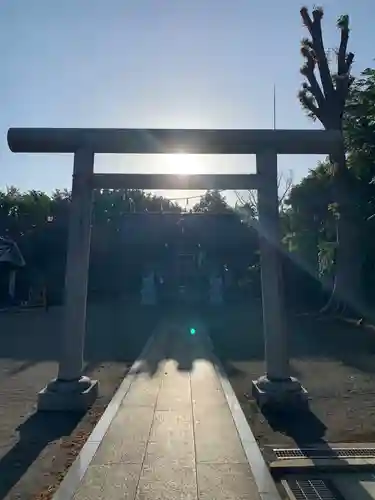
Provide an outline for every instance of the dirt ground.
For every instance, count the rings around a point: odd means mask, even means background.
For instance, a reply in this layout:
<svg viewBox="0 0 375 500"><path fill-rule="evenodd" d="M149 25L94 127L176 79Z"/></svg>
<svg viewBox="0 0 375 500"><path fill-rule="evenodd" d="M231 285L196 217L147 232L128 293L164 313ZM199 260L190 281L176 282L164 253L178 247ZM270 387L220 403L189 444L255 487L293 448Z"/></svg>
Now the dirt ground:
<svg viewBox="0 0 375 500"><path fill-rule="evenodd" d="M251 396L251 381L264 373L264 350L262 328L261 310L259 306L251 308L238 307L228 308L212 319L213 325L211 332L217 353L224 363L232 384L239 399L253 431L262 448L266 445L273 445L294 447L309 443L328 442L375 442L375 331L373 327L359 326L353 322L337 320L318 320L308 316L292 317L288 319L288 327L292 374L298 377L309 392L310 400L309 404L310 410L302 414L262 414Z"/></svg>
<svg viewBox="0 0 375 500"><path fill-rule="evenodd" d="M0 315L0 499L14 500L49 499L65 472L76 456L106 407L116 389L123 379L128 368L140 352L157 322L156 313L145 315L141 308L118 303L110 305L92 305L88 307L88 318L85 355L86 363L85 373L100 382L100 396L89 412L84 415L43 413L36 413L37 392L57 374L58 338L61 325L62 308L51 308L48 313L40 310Z"/></svg>

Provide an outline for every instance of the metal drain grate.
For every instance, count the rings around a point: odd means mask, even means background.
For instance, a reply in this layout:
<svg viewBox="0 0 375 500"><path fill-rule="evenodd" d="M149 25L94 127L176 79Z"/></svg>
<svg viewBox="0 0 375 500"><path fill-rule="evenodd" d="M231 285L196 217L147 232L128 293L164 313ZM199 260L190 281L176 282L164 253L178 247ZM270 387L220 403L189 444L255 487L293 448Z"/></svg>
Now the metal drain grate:
<svg viewBox="0 0 375 500"><path fill-rule="evenodd" d="M310 448L302 449L304 448L288 449L277 448L272 450L278 460L298 458L313 458L317 459L330 458L375 458L375 448L329 448L325 449L321 448Z"/></svg>
<svg viewBox="0 0 375 500"><path fill-rule="evenodd" d="M289 479L282 482L291 500L344 500L340 493L335 491L330 481L319 479Z"/></svg>

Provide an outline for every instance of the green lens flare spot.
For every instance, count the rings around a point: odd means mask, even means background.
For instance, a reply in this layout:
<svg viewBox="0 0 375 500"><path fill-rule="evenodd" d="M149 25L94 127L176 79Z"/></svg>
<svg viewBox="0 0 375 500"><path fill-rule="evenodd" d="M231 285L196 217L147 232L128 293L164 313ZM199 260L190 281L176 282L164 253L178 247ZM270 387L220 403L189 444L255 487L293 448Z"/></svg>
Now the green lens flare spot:
<svg viewBox="0 0 375 500"><path fill-rule="evenodd" d="M196 333L196 329L194 328L190 328L190 335L195 335Z"/></svg>

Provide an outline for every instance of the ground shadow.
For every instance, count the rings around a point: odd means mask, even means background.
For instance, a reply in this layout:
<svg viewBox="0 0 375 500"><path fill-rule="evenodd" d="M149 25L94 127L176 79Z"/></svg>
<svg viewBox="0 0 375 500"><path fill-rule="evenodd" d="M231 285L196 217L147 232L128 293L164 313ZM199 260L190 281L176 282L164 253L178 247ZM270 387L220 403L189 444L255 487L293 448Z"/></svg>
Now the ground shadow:
<svg viewBox="0 0 375 500"><path fill-rule="evenodd" d="M85 342L85 358L87 362L122 361L131 361L135 359L150 336L161 317L172 310L169 306L145 307L135 304L121 303L121 299L108 303L88 304L87 323ZM375 333L373 329L338 320L321 321L313 316L298 316L288 312L286 320L289 346L291 357L297 359L328 358L335 359L364 372L375 374ZM264 339L261 300L249 297L249 303L225 304L216 308L194 306L191 316L201 314L207 324L218 357L224 361L264 361ZM0 316L1 357L20 361L24 364L15 369L15 374L31 366L34 361L58 361L63 307L52 307L48 312L38 310L13 314L4 314Z"/></svg>
<svg viewBox="0 0 375 500"><path fill-rule="evenodd" d="M328 321L323 321L313 318L300 318L291 313L286 317L286 325L288 336L289 350L291 358L303 360L331 358L342 362L347 365L367 373L375 373L375 332L367 327L359 327L346 321L335 319ZM219 358L225 363L229 361L264 361L264 337L261 301L255 300L250 304L224 305L219 308L211 307L197 307L193 310L186 308L180 315L185 323L186 335L188 335L189 326L195 325L195 319L198 315L203 320L214 345L215 351ZM166 307L158 318L164 314L170 314L170 310ZM185 367L181 363L181 369L190 370L190 365ZM297 368L293 367L296 372L291 375L298 375Z"/></svg>
<svg viewBox="0 0 375 500"><path fill-rule="evenodd" d="M49 443L71 434L83 416L82 414L73 413L46 413L40 412L32 415L22 424L16 429L19 433L19 440L16 445L7 452L0 460L0 499L3 499L7 494L26 472L30 466L38 457Z"/></svg>
<svg viewBox="0 0 375 500"><path fill-rule="evenodd" d="M375 331L369 326L362 326L343 318L323 318L295 317L290 319L292 344L294 347L292 355L304 357L307 355L321 357L329 357L340 361L347 365L366 373L375 374Z"/></svg>
<svg viewBox="0 0 375 500"><path fill-rule="evenodd" d="M265 408L262 412L268 423L274 432L278 432L292 438L299 447L308 446L312 444L320 444L325 443L324 437L327 427L309 408L293 412L293 411L274 411Z"/></svg>
<svg viewBox="0 0 375 500"><path fill-rule="evenodd" d="M190 357L191 353L187 351L183 353L178 343L190 334L185 326L186 320L181 313L181 311L164 311L165 315L158 326L155 330L153 338L153 343L141 354L140 358L137 362L136 373L147 373L150 377L154 377L160 370L165 361L173 358L176 362L179 370L187 371L191 370L193 361Z"/></svg>
<svg viewBox="0 0 375 500"><path fill-rule="evenodd" d="M338 318L323 319L312 315L308 316L298 316L292 311L287 311L285 315L285 322L289 352L292 359L302 360L321 359L330 359L339 361L348 366L368 374L375 374L375 329L367 325L361 326L354 322ZM210 327L210 335L214 343L216 351L221 360L236 362L249 361L264 361L264 341L262 311L261 301L255 300L247 305L226 305L215 311L209 311L205 316Z"/></svg>
<svg viewBox="0 0 375 500"><path fill-rule="evenodd" d="M155 376L162 367L164 362L170 360L175 362L177 370L183 372L191 372L194 368L194 364L196 360L209 359L211 363L215 361L212 355L213 346L210 340L211 332L211 326L208 320L209 311L213 311L207 309L192 307L188 305L176 307L164 310L164 317L159 326L158 342L150 349L145 352L136 369L136 373L146 373L151 377ZM220 371L222 370L220 363L216 368Z"/></svg>
<svg viewBox="0 0 375 500"><path fill-rule="evenodd" d="M131 362L136 358L163 315L170 314L172 308L167 306L143 307L135 304L127 305L118 302L88 305L87 324L85 342L85 358L86 362L123 361ZM288 338L291 357L296 359L327 358L337 359L348 365L368 373L375 373L375 332L367 327L361 327L342 321L319 321L315 318L288 314L287 321ZM193 319L197 314L204 318L219 358L224 361L264 361L264 339L261 301L255 298L246 304L225 304L216 308L197 306L189 313ZM0 336L2 357L19 361L23 363L14 373L27 369L36 361L58 361L63 311L63 307L52 307L48 313L42 310L0 316Z"/></svg>
<svg viewBox="0 0 375 500"><path fill-rule="evenodd" d="M94 362L117 361L133 361L137 357L145 343L153 332L162 312L159 308L146 310L140 306L123 304L117 300L111 303L89 304L87 311L87 320L85 340L85 360L90 363ZM58 361L59 357L63 320L63 307L53 307L47 312L41 309L0 315L0 329L1 357L22 363L15 367L12 374L20 373L38 362L51 361Z"/></svg>
<svg viewBox="0 0 375 500"><path fill-rule="evenodd" d="M22 362L17 366L12 369L8 372L8 375L11 376L17 375L26 370L33 367L34 366L38 363L38 361L28 360L29 361Z"/></svg>

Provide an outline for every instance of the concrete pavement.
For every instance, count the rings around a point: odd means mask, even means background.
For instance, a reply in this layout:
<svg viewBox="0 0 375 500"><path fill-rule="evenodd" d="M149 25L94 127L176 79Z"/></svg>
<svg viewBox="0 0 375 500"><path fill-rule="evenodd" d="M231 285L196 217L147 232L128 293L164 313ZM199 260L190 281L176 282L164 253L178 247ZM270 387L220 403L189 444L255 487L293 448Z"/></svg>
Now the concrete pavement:
<svg viewBox="0 0 375 500"><path fill-rule="evenodd" d="M163 324L130 375L131 379L124 394L118 401L116 413L108 425L105 433L100 431L110 417L105 415L89 439L55 496L55 500L67 499L82 500L126 499L133 500L179 500L233 500L275 500L279 497L258 448L230 386L210 347L203 325L198 326L195 335L191 335L187 325L171 321Z"/></svg>

